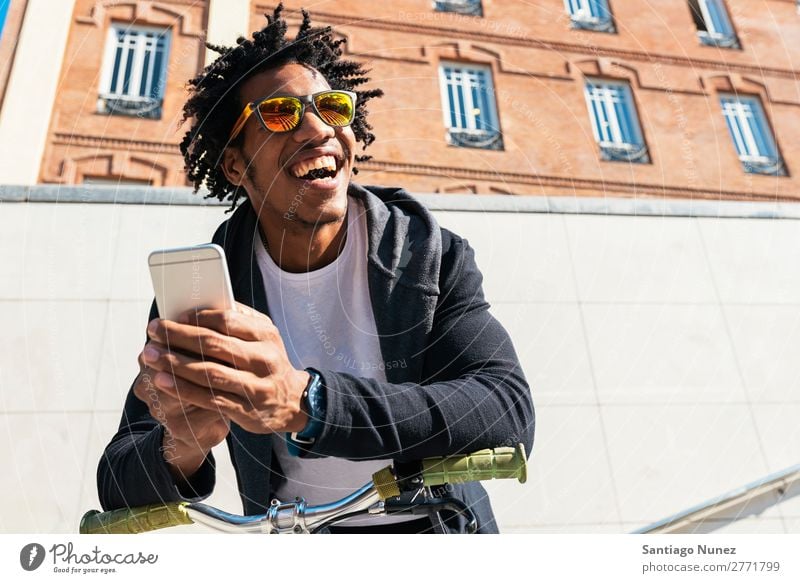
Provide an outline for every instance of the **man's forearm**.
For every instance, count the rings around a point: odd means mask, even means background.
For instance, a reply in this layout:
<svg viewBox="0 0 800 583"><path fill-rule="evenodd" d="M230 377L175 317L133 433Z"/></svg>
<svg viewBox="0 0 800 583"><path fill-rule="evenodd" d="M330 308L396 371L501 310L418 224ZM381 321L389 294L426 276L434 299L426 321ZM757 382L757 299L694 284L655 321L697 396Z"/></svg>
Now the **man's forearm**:
<svg viewBox="0 0 800 583"><path fill-rule="evenodd" d="M165 443L163 427L147 413L147 409L133 394L129 393L119 430L105 449L97 469L98 496L104 510L186 499L201 500L213 492L215 477L213 453L209 453L192 472L190 480L179 486L170 470L171 466L165 458L174 454L174 462L181 453L171 444ZM185 461L197 462L191 455Z"/></svg>
<svg viewBox="0 0 800 583"><path fill-rule="evenodd" d="M187 444L175 439L168 431L164 431L164 435L162 441L162 446L163 456L168 466L170 473L180 490L184 490L187 485L203 464L206 459L208 452L204 452L194 444Z"/></svg>
<svg viewBox="0 0 800 583"><path fill-rule="evenodd" d="M398 459L420 459L425 457L470 452L489 447L508 446L523 442L528 452L533 444L534 414L528 385L520 374L507 374L502 377L485 374L426 385L407 383L396 385L329 371L322 371L330 386L327 416L322 434L312 452L321 455L357 459L391 457Z"/></svg>

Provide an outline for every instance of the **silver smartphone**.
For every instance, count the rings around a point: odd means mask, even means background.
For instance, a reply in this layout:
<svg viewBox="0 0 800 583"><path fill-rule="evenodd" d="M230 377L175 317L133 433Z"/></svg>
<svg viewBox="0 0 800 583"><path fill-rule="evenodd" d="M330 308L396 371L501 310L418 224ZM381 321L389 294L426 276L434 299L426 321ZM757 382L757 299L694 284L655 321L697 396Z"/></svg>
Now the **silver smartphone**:
<svg viewBox="0 0 800 583"><path fill-rule="evenodd" d="M157 250L150 253L148 260L159 316L163 319L176 320L181 313L190 309L214 308L219 309L234 309L235 303L224 251L221 247L215 244L205 244L196 246Z"/></svg>

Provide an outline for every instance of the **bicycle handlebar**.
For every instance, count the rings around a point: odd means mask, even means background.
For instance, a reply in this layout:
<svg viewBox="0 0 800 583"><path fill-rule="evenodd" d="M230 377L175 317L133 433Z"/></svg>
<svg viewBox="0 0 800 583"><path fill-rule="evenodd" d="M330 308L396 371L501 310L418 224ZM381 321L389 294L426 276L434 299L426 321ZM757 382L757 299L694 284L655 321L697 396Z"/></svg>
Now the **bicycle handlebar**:
<svg viewBox="0 0 800 583"><path fill-rule="evenodd" d="M134 534L193 523L186 510L188 503L182 502L153 504L134 508L125 508L101 513L96 510L90 510L82 517L79 530L80 534Z"/></svg>
<svg viewBox="0 0 800 583"><path fill-rule="evenodd" d="M307 506L303 500L282 504L274 499L267 514L248 516L233 515L202 503L170 502L103 512L91 510L82 517L79 529L80 534L134 534L198 522L222 531L271 533L280 532L311 532L325 525L356 513L378 515L386 513L384 505L387 499L400 495L405 486L403 477L396 474L393 466L388 466L373 475L373 480L352 494L336 502L315 506ZM410 484L420 487L494 479L518 479L521 484L526 481L526 458L523 445L519 444L515 448L505 447L482 450L471 454L428 458L421 461L418 479Z"/></svg>
<svg viewBox="0 0 800 583"><path fill-rule="evenodd" d="M509 479L516 478L521 483L525 483L527 476L527 468L525 452L523 444L518 444L515 448L505 447L481 450L471 454L428 458L422 460L420 473L424 486L437 486L445 484L458 484L475 481L495 479ZM390 497L399 496L401 492L401 479L393 470L392 465L373 475L373 481L381 499L385 500Z"/></svg>

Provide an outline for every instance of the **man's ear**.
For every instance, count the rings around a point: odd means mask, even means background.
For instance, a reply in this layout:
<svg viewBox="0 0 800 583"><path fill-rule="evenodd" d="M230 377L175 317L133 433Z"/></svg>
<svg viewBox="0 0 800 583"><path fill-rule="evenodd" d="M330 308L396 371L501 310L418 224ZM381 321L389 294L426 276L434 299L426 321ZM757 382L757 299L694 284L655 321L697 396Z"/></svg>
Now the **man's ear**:
<svg viewBox="0 0 800 583"><path fill-rule="evenodd" d="M228 146L223 153L221 164L221 168L228 182L235 186L240 186L241 182L244 177L245 167L243 158L237 147Z"/></svg>

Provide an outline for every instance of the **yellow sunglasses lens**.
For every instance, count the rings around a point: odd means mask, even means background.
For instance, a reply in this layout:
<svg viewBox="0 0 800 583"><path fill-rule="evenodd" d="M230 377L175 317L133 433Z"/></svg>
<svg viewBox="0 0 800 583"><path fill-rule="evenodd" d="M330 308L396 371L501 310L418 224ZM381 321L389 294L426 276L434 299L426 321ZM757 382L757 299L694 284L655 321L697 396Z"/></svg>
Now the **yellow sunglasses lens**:
<svg viewBox="0 0 800 583"><path fill-rule="evenodd" d="M290 131L296 127L300 120L300 114L302 110L302 104L298 99L291 97L278 97L273 99L269 99L261 103L258 107L259 113L266 126L270 131L277 132L283 132Z"/></svg>
<svg viewBox="0 0 800 583"><path fill-rule="evenodd" d="M340 127L348 125L352 122L355 110L353 100L349 94L340 92L331 92L319 95L315 99L315 105L320 116L324 122L331 126Z"/></svg>
<svg viewBox="0 0 800 583"><path fill-rule="evenodd" d="M303 104L299 99L289 96L284 96L265 100L258 105L258 112L266 127L273 132L287 132L295 129L301 121L301 115L303 111ZM350 94L336 91L331 91L315 96L315 107L321 118L326 124L335 127L341 127L349 125L353 120L355 112L354 101Z"/></svg>

